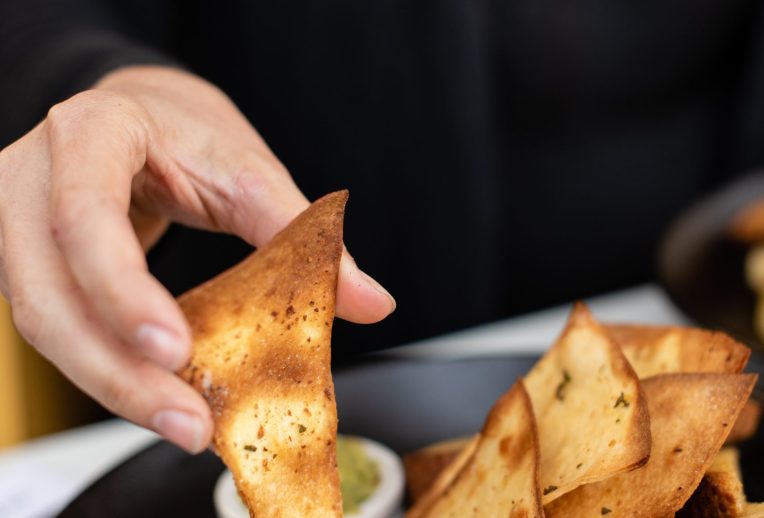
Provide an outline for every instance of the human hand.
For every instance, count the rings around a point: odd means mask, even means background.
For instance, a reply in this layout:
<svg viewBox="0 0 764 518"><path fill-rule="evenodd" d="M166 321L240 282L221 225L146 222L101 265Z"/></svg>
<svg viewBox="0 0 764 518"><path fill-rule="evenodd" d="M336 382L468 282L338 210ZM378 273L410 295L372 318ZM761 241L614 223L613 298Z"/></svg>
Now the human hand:
<svg viewBox="0 0 764 518"><path fill-rule="evenodd" d="M172 373L188 362L191 345L190 330L175 300L148 271L144 252L157 241L172 220L203 229L234 233L256 246L267 242L309 204L286 170L230 100L217 88L187 72L159 67L131 67L109 73L95 87L53 107L45 120L28 134L0 152L0 290L11 303L14 321L21 334L78 386L115 413L155 431L191 452L199 452L209 444L213 426L205 400ZM336 315L355 323L378 322L395 309L394 299L344 254L341 262Z"/></svg>

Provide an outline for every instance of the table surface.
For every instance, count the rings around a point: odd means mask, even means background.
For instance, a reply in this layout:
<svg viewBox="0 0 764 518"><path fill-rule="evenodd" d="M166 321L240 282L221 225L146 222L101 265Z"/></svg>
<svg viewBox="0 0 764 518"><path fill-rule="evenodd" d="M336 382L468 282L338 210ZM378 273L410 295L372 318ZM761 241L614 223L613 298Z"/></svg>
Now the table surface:
<svg viewBox="0 0 764 518"><path fill-rule="evenodd" d="M157 439L157 435L125 421L116 419L51 435L0 451L0 516L8 518L36 518L54 515L87 486L121 461ZM461 331L392 349L382 354L413 358L453 358L500 355L510 353L540 353L552 343L565 322L570 306L565 305ZM586 301L597 319L612 322L634 322L658 324L682 324L689 323L658 286L645 285L593 298Z"/></svg>

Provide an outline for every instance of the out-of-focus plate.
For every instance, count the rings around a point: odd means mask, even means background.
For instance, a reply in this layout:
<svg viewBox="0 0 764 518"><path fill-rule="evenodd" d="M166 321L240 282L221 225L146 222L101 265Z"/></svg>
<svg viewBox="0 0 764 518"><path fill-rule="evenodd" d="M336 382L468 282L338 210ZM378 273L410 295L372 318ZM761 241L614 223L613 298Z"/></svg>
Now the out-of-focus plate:
<svg viewBox="0 0 764 518"><path fill-rule="evenodd" d="M764 172L743 177L695 205L679 217L667 232L659 252L659 274L665 289L680 309L701 326L725 331L758 350L764 351L764 346L754 331L753 324L755 296L745 283L744 274L744 261L747 250L746 246L730 238L728 230L732 218L744 207L753 201L764 197Z"/></svg>
<svg viewBox="0 0 764 518"><path fill-rule="evenodd" d="M377 360L373 363L344 368L335 373L335 387L341 433L364 436L382 443L399 453L404 453L438 440L472 433L480 428L487 412L499 395L509 388L516 379L527 371L536 359L531 357L505 357L493 359L427 362L404 360ZM186 518L214 516L213 491L217 478L225 467L210 451L194 457L167 443L160 442L140 452L104 476L87 489L63 511L61 517L157 517L182 516Z"/></svg>
<svg viewBox="0 0 764 518"><path fill-rule="evenodd" d="M439 440L465 435L479 430L488 411L498 397L534 364L538 357L508 356L497 358L443 361L387 360L343 369L334 376L341 433L365 436L385 444L399 453L405 453ZM104 517L214 517L213 492L216 481L224 467L212 453L191 456L166 443L158 443L132 457L96 482L76 499L62 514L63 518ZM764 429L757 436L743 445L741 458L747 493L752 500L764 501L764 466L759 459L764 458ZM760 359L755 358L751 370L762 370Z"/></svg>

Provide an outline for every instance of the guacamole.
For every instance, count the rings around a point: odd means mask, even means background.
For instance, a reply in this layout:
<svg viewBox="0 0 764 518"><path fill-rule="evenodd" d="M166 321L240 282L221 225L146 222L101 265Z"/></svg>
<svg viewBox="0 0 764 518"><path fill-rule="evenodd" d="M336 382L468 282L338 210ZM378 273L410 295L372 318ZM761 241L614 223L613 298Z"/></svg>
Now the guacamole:
<svg viewBox="0 0 764 518"><path fill-rule="evenodd" d="M337 442L337 457L344 513L350 515L358 512L362 503L369 498L376 488L380 480L379 468L376 462L368 457L363 444L360 440L349 437L339 436Z"/></svg>

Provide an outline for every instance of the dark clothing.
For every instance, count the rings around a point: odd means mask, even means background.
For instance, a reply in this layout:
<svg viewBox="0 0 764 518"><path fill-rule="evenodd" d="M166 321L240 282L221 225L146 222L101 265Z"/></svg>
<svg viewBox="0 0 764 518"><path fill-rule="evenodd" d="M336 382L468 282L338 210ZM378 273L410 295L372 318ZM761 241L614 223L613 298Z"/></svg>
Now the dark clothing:
<svg viewBox="0 0 764 518"><path fill-rule="evenodd" d="M652 279L656 243L668 223L686 205L732 174L760 165L764 148L764 22L759 1L634 2L619 0L470 0L190 1L2 0L0 10L0 143L9 144L43 116L50 104L88 86L108 69L131 63L179 63L226 90L282 160L310 199L339 188L350 188L345 241L361 267L380 280L397 297L398 311L383 324L370 327L337 324L334 354L348 354L401 343ZM154 272L177 293L224 268L247 252L233 238L174 228L150 256Z"/></svg>

